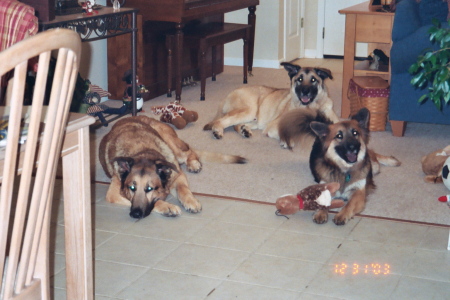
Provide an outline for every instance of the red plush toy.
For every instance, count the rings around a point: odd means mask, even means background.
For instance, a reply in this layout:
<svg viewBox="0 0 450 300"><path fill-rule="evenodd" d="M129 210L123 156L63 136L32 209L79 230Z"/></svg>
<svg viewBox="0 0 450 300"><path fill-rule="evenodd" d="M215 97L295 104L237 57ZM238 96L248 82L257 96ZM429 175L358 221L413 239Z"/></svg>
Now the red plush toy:
<svg viewBox="0 0 450 300"><path fill-rule="evenodd" d="M341 184L334 182L333 183L323 184L315 184L303 189L295 195L284 195L277 199L276 204L277 211L276 212L277 215L289 215L294 214L300 210L314 210L322 208L340 208L346 203L341 199L334 199L332 198L339 189Z"/></svg>
<svg viewBox="0 0 450 300"><path fill-rule="evenodd" d="M198 117L198 112L188 110L179 103L179 101L174 101L165 106L157 106L151 107L151 111L156 115L161 114L160 121L174 125L178 129L183 129L188 123L197 121Z"/></svg>

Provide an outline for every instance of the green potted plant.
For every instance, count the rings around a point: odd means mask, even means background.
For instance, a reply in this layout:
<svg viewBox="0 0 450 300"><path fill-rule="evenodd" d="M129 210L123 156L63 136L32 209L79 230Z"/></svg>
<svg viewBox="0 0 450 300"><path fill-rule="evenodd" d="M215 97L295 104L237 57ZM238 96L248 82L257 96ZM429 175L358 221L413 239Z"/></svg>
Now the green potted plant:
<svg viewBox="0 0 450 300"><path fill-rule="evenodd" d="M409 73L413 75L411 82L412 85L419 88L425 88L428 84L428 92L419 98L420 103L430 99L440 111L444 105L449 104L450 100L450 28L442 28L438 20L433 20L433 26L429 29L431 43L439 43L439 49L435 50L426 50L423 55L420 55L417 60L409 69Z"/></svg>

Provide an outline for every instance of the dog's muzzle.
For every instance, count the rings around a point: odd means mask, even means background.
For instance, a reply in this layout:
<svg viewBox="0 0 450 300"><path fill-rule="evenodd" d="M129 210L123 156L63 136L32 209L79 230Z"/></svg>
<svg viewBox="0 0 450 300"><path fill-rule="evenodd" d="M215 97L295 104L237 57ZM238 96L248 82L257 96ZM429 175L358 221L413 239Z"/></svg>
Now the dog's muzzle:
<svg viewBox="0 0 450 300"><path fill-rule="evenodd" d="M300 86L296 87L295 91L298 98L303 105L307 105L314 101L315 98L317 94L317 88L316 88L312 86Z"/></svg>

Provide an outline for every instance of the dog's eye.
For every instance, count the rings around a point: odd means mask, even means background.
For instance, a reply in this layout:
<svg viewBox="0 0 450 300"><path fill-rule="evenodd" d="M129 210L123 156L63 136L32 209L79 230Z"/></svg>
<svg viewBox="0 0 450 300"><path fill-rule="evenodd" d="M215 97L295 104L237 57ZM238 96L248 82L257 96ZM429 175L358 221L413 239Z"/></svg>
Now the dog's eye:
<svg viewBox="0 0 450 300"><path fill-rule="evenodd" d="M311 79L311 83L312 81L313 83L317 81L316 78L312 77Z"/></svg>
<svg viewBox="0 0 450 300"><path fill-rule="evenodd" d="M342 132L338 132L335 137L337 139L343 139L343 135Z"/></svg>
<svg viewBox="0 0 450 300"><path fill-rule="evenodd" d="M352 130L352 135L355 137L359 135L358 131L354 130Z"/></svg>
<svg viewBox="0 0 450 300"><path fill-rule="evenodd" d="M136 189L135 185L131 185L130 184L129 189L134 192Z"/></svg>
<svg viewBox="0 0 450 300"><path fill-rule="evenodd" d="M145 188L145 192L147 193L152 191L154 189L152 187L148 186Z"/></svg>

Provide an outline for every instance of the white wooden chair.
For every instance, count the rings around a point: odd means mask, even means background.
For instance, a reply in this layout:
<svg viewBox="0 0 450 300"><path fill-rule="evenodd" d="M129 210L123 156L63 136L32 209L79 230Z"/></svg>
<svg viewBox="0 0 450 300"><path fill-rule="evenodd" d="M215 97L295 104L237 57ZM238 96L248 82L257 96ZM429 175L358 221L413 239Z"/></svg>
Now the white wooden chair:
<svg viewBox="0 0 450 300"><path fill-rule="evenodd" d="M15 44L0 53L0 76L14 69L10 107L3 107L9 114L6 147L1 150L0 171L0 281L2 285L0 299L50 299L49 270L49 242L50 212L57 166L73 93L78 72L81 49L81 41L78 34L69 29L55 29L40 33ZM23 107L23 102L28 60L37 56L39 60L31 107ZM45 92L52 50L57 59L48 106L44 108ZM27 109L29 113L28 131L26 141L22 146L18 143L23 125L23 115ZM41 124L45 117L45 127Z"/></svg>

